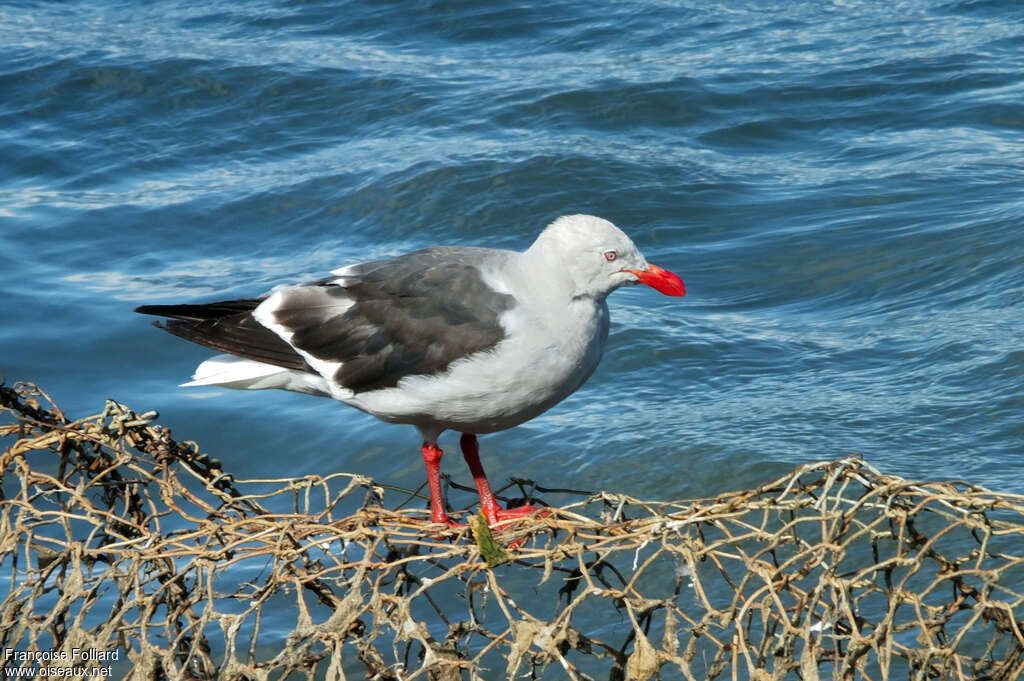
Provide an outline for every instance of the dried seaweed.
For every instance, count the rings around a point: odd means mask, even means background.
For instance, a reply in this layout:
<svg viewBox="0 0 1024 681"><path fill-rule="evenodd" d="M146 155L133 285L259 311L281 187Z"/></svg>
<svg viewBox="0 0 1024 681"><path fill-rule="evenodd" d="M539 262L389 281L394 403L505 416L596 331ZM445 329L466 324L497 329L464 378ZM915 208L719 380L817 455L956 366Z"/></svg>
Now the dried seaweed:
<svg viewBox="0 0 1024 681"><path fill-rule="evenodd" d="M881 473L855 457L809 464L763 486L704 499L654 503L612 493L579 495L540 491L569 501L551 505L548 513L494 534L511 562L489 566L469 529L443 532L430 524L427 509L406 507L419 493L385 486L365 476L345 473L277 480L237 480L192 442L177 442L154 418L110 401L100 414L70 421L36 385L0 386L3 497L0 501L0 566L7 593L0 606L0 648L23 651L118 650L118 676L133 679L473 679L514 677L588 679L1018 679L1024 672L1024 496L996 493L963 482L914 482ZM39 662L6 658L4 667L37 667Z"/></svg>

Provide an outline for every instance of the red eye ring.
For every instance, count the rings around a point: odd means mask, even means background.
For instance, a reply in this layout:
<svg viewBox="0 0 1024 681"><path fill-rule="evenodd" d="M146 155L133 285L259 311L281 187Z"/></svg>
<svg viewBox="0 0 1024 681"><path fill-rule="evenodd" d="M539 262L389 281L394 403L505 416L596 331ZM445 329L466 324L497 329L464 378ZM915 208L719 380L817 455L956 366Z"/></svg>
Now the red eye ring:
<svg viewBox="0 0 1024 681"><path fill-rule="evenodd" d="M612 262L616 260L619 254L614 250L609 250L604 253L604 257L608 262Z"/></svg>

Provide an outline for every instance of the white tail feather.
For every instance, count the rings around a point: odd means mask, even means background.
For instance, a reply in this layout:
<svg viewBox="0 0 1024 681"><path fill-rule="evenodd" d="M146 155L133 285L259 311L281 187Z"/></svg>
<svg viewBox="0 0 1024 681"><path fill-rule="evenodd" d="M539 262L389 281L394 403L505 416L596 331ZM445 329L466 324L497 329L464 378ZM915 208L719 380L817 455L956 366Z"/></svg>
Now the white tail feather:
<svg viewBox="0 0 1024 681"><path fill-rule="evenodd" d="M235 389L257 390L262 389L282 389L311 394L324 395L330 394L322 377L304 372L292 370L227 354L221 354L202 362L195 370L192 381L181 384L182 387L190 387L214 385Z"/></svg>
<svg viewBox="0 0 1024 681"><path fill-rule="evenodd" d="M255 381L287 370L275 366L250 360L227 354L221 354L213 357L201 363L196 369L193 376L193 380L182 384L182 387L189 387L209 385L222 385L227 386L234 383Z"/></svg>

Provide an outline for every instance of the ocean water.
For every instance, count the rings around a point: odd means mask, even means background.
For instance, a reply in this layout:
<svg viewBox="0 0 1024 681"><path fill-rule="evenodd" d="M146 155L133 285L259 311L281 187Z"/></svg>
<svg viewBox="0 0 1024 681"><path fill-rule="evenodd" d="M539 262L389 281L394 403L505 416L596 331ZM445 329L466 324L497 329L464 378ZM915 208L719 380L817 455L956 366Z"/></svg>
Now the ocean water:
<svg viewBox="0 0 1024 681"><path fill-rule="evenodd" d="M441 243L523 249L558 214L585 212L609 218L630 234L650 261L679 273L688 285L686 299L666 298L642 286L612 294L612 332L602 366L582 389L545 415L521 427L482 438L482 458L495 483L520 475L557 488L606 489L658 500L705 496L763 481L805 462L859 453L881 470L914 478L959 478L1013 493L1024 491L1024 5L1010 0L640 2L336 3L291 0L114 2L0 2L0 371L7 380L36 380L73 416L96 412L111 397L142 411L156 408L178 438L196 440L239 478L353 471L412 488L424 479L416 434L330 401L295 394L178 388L208 352L152 328L135 305L252 297L278 284L314 278L342 265ZM465 483L469 475L456 454L443 469ZM469 506L474 497L456 492L452 502ZM440 443L454 454L454 434Z"/></svg>

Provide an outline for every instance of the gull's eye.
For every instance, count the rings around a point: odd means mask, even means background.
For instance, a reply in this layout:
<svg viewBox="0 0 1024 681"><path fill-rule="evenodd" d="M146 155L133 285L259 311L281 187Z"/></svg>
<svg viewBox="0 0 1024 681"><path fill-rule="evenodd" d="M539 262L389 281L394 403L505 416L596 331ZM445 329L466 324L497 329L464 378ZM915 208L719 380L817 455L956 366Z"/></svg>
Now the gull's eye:
<svg viewBox="0 0 1024 681"><path fill-rule="evenodd" d="M613 250L609 250L603 253L605 258L608 262L612 262L617 259L618 255L617 251Z"/></svg>

